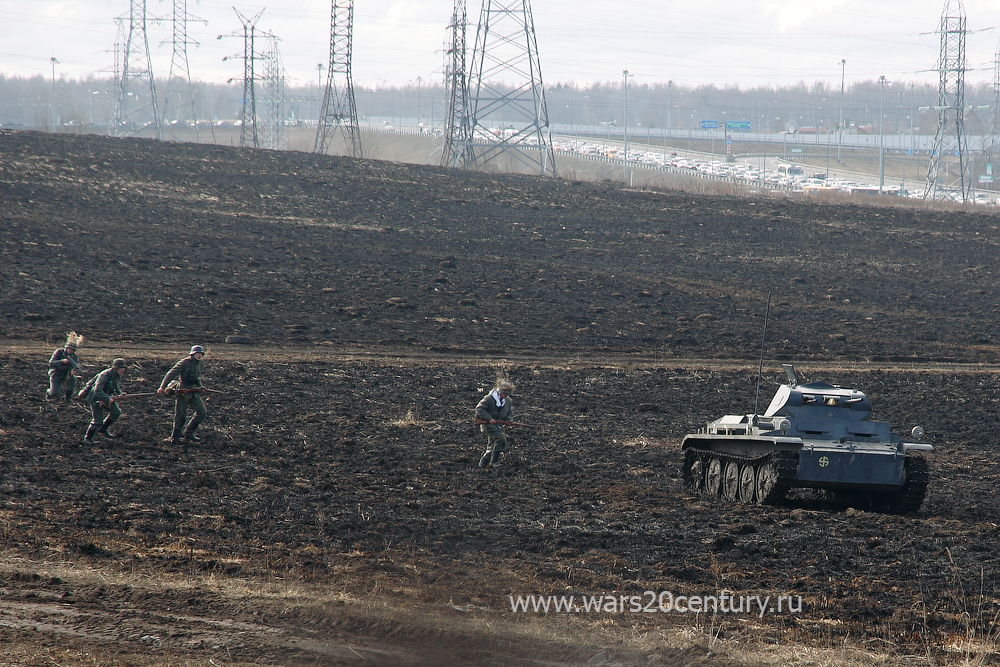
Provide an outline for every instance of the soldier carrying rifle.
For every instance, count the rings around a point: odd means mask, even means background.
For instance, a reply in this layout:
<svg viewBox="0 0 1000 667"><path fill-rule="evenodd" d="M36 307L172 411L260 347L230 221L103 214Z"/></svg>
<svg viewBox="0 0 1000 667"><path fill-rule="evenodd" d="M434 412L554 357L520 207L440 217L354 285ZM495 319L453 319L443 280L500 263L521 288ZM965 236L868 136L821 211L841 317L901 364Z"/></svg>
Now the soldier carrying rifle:
<svg viewBox="0 0 1000 667"><path fill-rule="evenodd" d="M126 372L127 361L123 358L115 358L110 368L105 369L91 380L81 391L80 398L90 405L92 413L92 420L89 425L83 443L89 446L94 446L93 436L98 432L109 438L113 437L107 429L123 414L116 401L125 396L120 389L119 382Z"/></svg>
<svg viewBox="0 0 1000 667"><path fill-rule="evenodd" d="M189 357L181 359L168 371L156 393L160 395L175 395L175 407L173 428L170 439L172 444L181 444L183 431L183 441L200 442L194 432L207 415L207 410L201 395L207 391L201 384L201 372L203 364L204 348L195 344L190 351ZM194 409L195 413L185 427L188 406Z"/></svg>
<svg viewBox="0 0 1000 667"><path fill-rule="evenodd" d="M506 380L500 380L494 389L480 400L475 409L476 421L487 436L487 445L486 450L479 462L479 467L483 469L499 463L507 444L507 437L504 432L501 424L510 418L512 410L512 404L509 395L514 391L515 387L513 383Z"/></svg>
<svg viewBox="0 0 1000 667"><path fill-rule="evenodd" d="M54 351L50 359L48 371L50 386L46 393L46 398L50 400L56 399L64 391L66 404L71 401L76 384L75 372L79 371L79 360L77 354L78 347L82 344L84 337L74 332L68 332L65 346Z"/></svg>

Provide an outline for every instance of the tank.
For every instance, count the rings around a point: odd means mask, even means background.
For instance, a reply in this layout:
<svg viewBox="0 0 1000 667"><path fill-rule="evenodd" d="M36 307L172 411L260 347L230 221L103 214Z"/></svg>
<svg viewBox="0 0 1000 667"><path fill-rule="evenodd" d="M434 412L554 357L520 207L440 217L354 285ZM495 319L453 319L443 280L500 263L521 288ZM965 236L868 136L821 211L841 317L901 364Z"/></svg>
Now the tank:
<svg viewBox="0 0 1000 667"><path fill-rule="evenodd" d="M917 442L924 434L920 426L912 429L913 442L892 433L889 423L871 420L871 406L864 392L822 382L799 384L793 365L783 364L788 383L780 387L763 415L727 415L708 423L706 427L684 437L682 447L684 453L683 480L689 490L709 496L747 503L774 504L783 499L790 488L827 489L850 503L879 511L898 513L917 511L923 501L929 478L928 461L914 453L934 450L931 445Z"/></svg>

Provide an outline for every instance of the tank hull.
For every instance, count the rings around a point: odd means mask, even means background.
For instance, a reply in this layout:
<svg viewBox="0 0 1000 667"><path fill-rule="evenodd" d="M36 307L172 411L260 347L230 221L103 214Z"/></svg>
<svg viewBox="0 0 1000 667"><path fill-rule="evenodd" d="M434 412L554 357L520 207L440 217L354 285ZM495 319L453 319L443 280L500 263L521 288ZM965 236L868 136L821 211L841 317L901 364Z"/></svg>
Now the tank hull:
<svg viewBox="0 0 1000 667"><path fill-rule="evenodd" d="M799 488L828 490L877 510L895 512L917 511L923 501L929 476L927 465L921 457L903 454L897 447L868 443L843 443L783 437L696 434L685 437L682 445L685 455L683 475L686 487L693 492L732 501L769 504L779 503L790 489Z"/></svg>

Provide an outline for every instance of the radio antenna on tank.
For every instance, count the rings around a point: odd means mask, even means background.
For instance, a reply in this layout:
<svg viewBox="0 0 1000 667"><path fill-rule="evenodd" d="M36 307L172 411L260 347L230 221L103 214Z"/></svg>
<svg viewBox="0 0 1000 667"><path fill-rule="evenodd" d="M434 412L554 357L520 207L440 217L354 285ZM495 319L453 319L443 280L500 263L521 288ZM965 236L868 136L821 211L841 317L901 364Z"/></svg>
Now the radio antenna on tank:
<svg viewBox="0 0 1000 667"><path fill-rule="evenodd" d="M762 378L762 371L766 340L766 334L772 293L768 291L768 296L762 338L760 358L756 391L755 400L754 415L753 419L755 424L757 420L759 401L759 397Z"/></svg>

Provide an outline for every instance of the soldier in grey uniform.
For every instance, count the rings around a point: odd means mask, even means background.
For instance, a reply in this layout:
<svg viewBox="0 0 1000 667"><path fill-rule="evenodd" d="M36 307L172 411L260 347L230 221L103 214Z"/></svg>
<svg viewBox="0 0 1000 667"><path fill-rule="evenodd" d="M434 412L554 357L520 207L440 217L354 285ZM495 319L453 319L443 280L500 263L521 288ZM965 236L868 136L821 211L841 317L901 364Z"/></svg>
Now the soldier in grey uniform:
<svg viewBox="0 0 1000 667"><path fill-rule="evenodd" d="M84 440L84 444L94 446L93 436L98 432L107 437L111 438L108 428L119 418L122 413L115 400L122 392L119 385L120 379L124 376L127 364L126 360L122 358L115 358L111 367L104 370L89 382L85 388L83 399L92 409L92 420L88 427Z"/></svg>
<svg viewBox="0 0 1000 667"><path fill-rule="evenodd" d="M476 407L476 418L483 420L488 423L481 424L481 429L487 436L487 447L479 463L479 467L485 469L491 465L499 463L502 453L506 450L507 438L501 426L497 421L510 421L512 413L512 402L509 397L515 388L514 384L506 380L498 381L497 386L480 400Z"/></svg>
<svg viewBox="0 0 1000 667"><path fill-rule="evenodd" d="M76 384L76 378L73 371L79 368L79 360L76 351L85 338L71 331L67 336L65 346L54 351L50 359L48 372L50 385L46 393L46 399L56 399L61 393L65 392L65 402L70 403Z"/></svg>
<svg viewBox="0 0 1000 667"><path fill-rule="evenodd" d="M175 408L173 428L170 439L173 444L180 444L183 431L183 439L195 442L201 442L194 432L207 415L207 409L199 391L190 390L202 390L201 373L203 364L204 348L199 345L193 345L190 351L189 357L180 360L170 369L163 379L156 394L163 396L167 390L168 385L175 382L175 387L172 392L175 396ZM196 411L185 427L185 420L189 406Z"/></svg>

